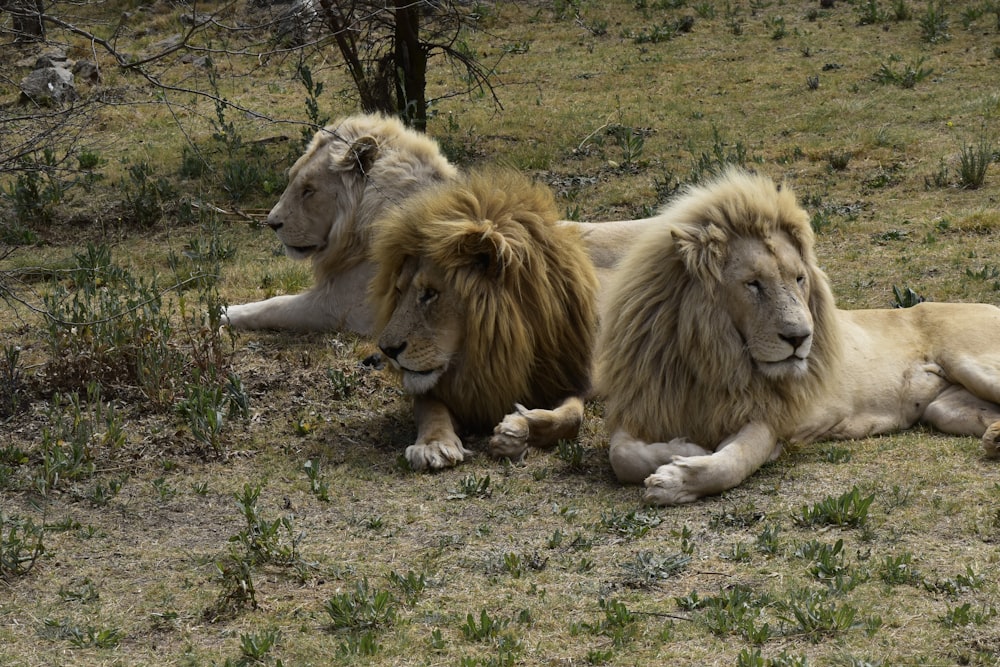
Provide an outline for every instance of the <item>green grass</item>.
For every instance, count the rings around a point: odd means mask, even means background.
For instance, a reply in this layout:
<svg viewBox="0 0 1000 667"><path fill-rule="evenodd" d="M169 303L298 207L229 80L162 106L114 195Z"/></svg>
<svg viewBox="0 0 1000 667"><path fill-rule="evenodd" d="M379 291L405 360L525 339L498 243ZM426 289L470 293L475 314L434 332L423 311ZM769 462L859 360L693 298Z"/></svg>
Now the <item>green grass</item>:
<svg viewBox="0 0 1000 667"><path fill-rule="evenodd" d="M977 441L919 430L893 436L793 448L733 491L676 509L641 508L639 489L619 486L609 469L601 404L590 403L581 437L513 466L479 455L454 470L419 475L399 460L415 436L409 404L388 375L359 363L375 349L371 342L338 333L219 332L216 307L303 290L311 281L309 266L285 260L264 220L301 145L300 125L273 125L181 94L183 133L162 103L102 108L90 129L98 144L74 152L61 181L42 171L0 175L0 507L0 663L17 665L406 664L449 665L654 664L729 665L998 664L996 553L1000 468L981 458ZM985 3L916 2L737 3L709 2L503 3L486 7L483 29L462 36L496 66L503 111L478 96L441 98L428 130L457 162L509 163L554 186L562 209L582 220L632 217L653 211L686 184L735 162L789 181L812 216L819 258L842 308L908 306L922 299L1000 302L996 92L983 74L996 66L997 13ZM219 76L214 84L228 100L295 122L355 112L345 75L327 52L308 61L310 85L293 59L217 59L220 74L253 67L253 78ZM137 50L177 30L178 8L135 13ZM141 81L105 62L105 86L116 95L150 98ZM179 63L164 76L207 87L207 73ZM3 63L0 99L11 102L23 72ZM432 65L431 93L443 94L460 74ZM32 161L45 167L69 148L58 146ZM82 40L70 46L74 59L92 53Z"/></svg>

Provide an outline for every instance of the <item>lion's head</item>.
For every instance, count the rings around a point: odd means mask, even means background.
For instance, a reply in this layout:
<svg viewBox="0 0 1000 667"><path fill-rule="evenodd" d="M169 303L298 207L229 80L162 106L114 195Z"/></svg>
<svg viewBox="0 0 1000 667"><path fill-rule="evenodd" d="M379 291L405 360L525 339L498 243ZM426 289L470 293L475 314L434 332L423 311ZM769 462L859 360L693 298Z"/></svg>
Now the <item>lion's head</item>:
<svg viewBox="0 0 1000 667"><path fill-rule="evenodd" d="M478 172L413 197L378 223L372 253L380 268L371 288L378 310L379 345L401 375L407 392L434 396L447 405L462 427L474 432L492 428L518 401L537 407L553 407L568 396L579 395L588 389L595 322L596 275L574 227L557 224L558 214L551 192L512 171Z"/></svg>
<svg viewBox="0 0 1000 667"><path fill-rule="evenodd" d="M289 172L289 183L268 216L267 221L284 245L289 256L297 259L312 258L317 276L322 277L351 267L365 260L369 248L371 224L389 207L431 184L454 178L458 173L440 153L437 144L423 135L407 130L399 120L378 115L364 114L345 118L317 132L306 151L295 163Z"/></svg>
<svg viewBox="0 0 1000 667"><path fill-rule="evenodd" d="M732 168L708 184L692 188L661 214L662 222L637 239L607 295L608 310L603 314L598 370L610 432L621 428L649 442L684 437L712 447L751 421L765 421L782 434L826 380L837 357L835 308L826 276L816 265L810 219L788 187L777 187L769 178Z"/></svg>

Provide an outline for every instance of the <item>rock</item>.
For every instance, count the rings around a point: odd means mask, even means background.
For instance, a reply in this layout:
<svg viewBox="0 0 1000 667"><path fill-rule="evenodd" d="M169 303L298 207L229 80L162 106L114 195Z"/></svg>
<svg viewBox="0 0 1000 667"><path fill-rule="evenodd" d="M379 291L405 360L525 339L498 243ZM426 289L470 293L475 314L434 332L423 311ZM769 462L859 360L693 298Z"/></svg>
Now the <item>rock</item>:
<svg viewBox="0 0 1000 667"><path fill-rule="evenodd" d="M75 89L73 74L67 69L60 67L48 67L32 71L21 83L20 103L25 103L30 101L42 106L60 105L78 99L79 95Z"/></svg>
<svg viewBox="0 0 1000 667"><path fill-rule="evenodd" d="M74 64L71 71L75 76L91 85L99 83L101 79L100 75L100 71L96 63L90 61L82 60Z"/></svg>

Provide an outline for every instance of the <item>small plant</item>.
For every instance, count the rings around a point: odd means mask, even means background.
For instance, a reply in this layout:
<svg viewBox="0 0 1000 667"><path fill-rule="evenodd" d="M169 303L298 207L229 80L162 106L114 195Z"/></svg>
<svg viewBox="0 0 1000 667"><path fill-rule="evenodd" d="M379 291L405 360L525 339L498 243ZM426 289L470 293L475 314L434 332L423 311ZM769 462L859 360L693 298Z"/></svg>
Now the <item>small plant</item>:
<svg viewBox="0 0 1000 667"><path fill-rule="evenodd" d="M875 25L884 23L888 20L888 16L884 10L880 7L877 0L864 0L856 5L856 11L858 15L858 25Z"/></svg>
<svg viewBox="0 0 1000 667"><path fill-rule="evenodd" d="M19 363L21 349L15 345L4 345L2 357L0 357L0 423L18 413L22 407L22 401L24 394L22 374Z"/></svg>
<svg viewBox="0 0 1000 667"><path fill-rule="evenodd" d="M781 530L780 526L776 524L768 524L760 534L756 538L755 543L757 550L763 553L771 555L776 555L779 551L779 547L778 536Z"/></svg>
<svg viewBox="0 0 1000 667"><path fill-rule="evenodd" d="M978 625L984 625L997 615L996 607L991 606L987 607L983 606L981 610L972 609L971 603L965 603L955 607L949 607L945 614L939 617L940 622L946 626L951 628L967 626L971 624Z"/></svg>
<svg viewBox="0 0 1000 667"><path fill-rule="evenodd" d="M691 561L691 556L683 553L667 555L662 555L649 551L638 552L633 561L624 563L622 567L625 573L625 585L634 588L649 588L664 580L676 575L683 571Z"/></svg>
<svg viewBox="0 0 1000 667"><path fill-rule="evenodd" d="M473 472L464 476L460 482L459 487L450 491L448 497L450 499L481 498L485 498L492 495L492 491L490 488L491 480L489 474L481 478Z"/></svg>
<svg viewBox="0 0 1000 667"><path fill-rule="evenodd" d="M671 536L680 538L681 542L680 549L682 553L689 555L693 554L694 550L694 546L692 540L694 534L690 527L686 524L679 530L671 530Z"/></svg>
<svg viewBox="0 0 1000 667"><path fill-rule="evenodd" d="M855 486L849 491L837 497L828 497L811 506L803 506L798 514L792 516L796 523L803 526L829 525L843 527L862 527L866 525L868 517L868 510L875 497L874 493L867 496L862 496L860 490Z"/></svg>
<svg viewBox="0 0 1000 667"><path fill-rule="evenodd" d="M879 575L882 581L889 585L900 585L904 584L915 585L922 581L922 576L913 564L913 554L907 551L896 556L885 556L881 564Z"/></svg>
<svg viewBox="0 0 1000 667"><path fill-rule="evenodd" d="M195 439L218 456L225 456L225 447L222 440L222 432L225 420L226 397L222 387L200 384L196 375L194 383L187 386L185 398L178 403L176 410L186 421Z"/></svg>
<svg viewBox="0 0 1000 667"><path fill-rule="evenodd" d="M953 598L966 591L972 591L981 589L985 583L984 577L973 570L971 566L967 566L965 572L954 577L932 582L924 581L924 587L930 591L943 593Z"/></svg>
<svg viewBox="0 0 1000 667"><path fill-rule="evenodd" d="M509 620L505 619L495 618L488 613L486 609L482 609L480 613L478 623L475 617L472 613L467 614L465 623L460 626L463 635L467 640L480 642L489 640L498 636L509 624Z"/></svg>
<svg viewBox="0 0 1000 667"><path fill-rule="evenodd" d="M598 602L600 608L603 613L603 618L596 624L583 624L583 627L593 634L608 637L616 648L621 648L634 640L638 633L637 618L627 608L625 604L618 600L601 598Z"/></svg>
<svg viewBox="0 0 1000 667"><path fill-rule="evenodd" d="M399 588L407 605L411 606L415 604L426 587L426 580L424 574L417 574L411 570L404 576L392 571L388 576L389 582Z"/></svg>
<svg viewBox="0 0 1000 667"><path fill-rule="evenodd" d="M959 169L958 173L960 186L965 189L979 189L985 181L987 171L994 158L994 149L991 142L982 137L976 144L964 144L960 153Z"/></svg>
<svg viewBox="0 0 1000 667"><path fill-rule="evenodd" d="M237 534L229 538L230 543L242 546L247 557L251 563L299 564L298 545L303 536L295 535L291 517L287 516L271 521L266 520L258 514L257 507L261 487L244 484L242 492L237 492L234 496L247 525ZM286 536L283 540L282 533Z"/></svg>
<svg viewBox="0 0 1000 667"><path fill-rule="evenodd" d="M352 631L377 629L395 623L398 613L396 601L390 592L371 588L366 578L355 584L354 590L336 595L325 603L324 608L331 620L331 627L335 630L347 629Z"/></svg>
<svg viewBox="0 0 1000 667"><path fill-rule="evenodd" d="M301 147L304 151L311 141L315 132L326 125L330 121L329 117L321 114L319 108L319 98L324 88L323 82L314 82L310 66L300 61L296 68L296 74L306 91L306 97L305 104L309 125L302 127Z"/></svg>
<svg viewBox="0 0 1000 667"><path fill-rule="evenodd" d="M615 509L610 512L602 513L600 525L604 531L631 539L642 537L652 528L660 524L663 520L655 514L633 510L628 512L622 512Z"/></svg>
<svg viewBox="0 0 1000 667"><path fill-rule="evenodd" d="M572 471L582 471L587 449L579 440L560 439L557 444L556 452L556 456L566 464Z"/></svg>
<svg viewBox="0 0 1000 667"><path fill-rule="evenodd" d="M131 221L141 227L150 227L160 221L178 195L176 189L163 177L154 177L153 169L145 162L128 165L127 172L128 180L123 179L121 185L129 215Z"/></svg>
<svg viewBox="0 0 1000 667"><path fill-rule="evenodd" d="M800 632L817 641L825 636L834 637L844 633L854 626L857 615L857 608L847 603L839 604L835 601L829 600L826 593L802 589L793 593L790 600L779 602L777 606L778 612L783 621L791 624Z"/></svg>
<svg viewBox="0 0 1000 667"><path fill-rule="evenodd" d="M235 550L231 549L229 555L215 563L216 570L221 580L221 589L214 603L205 612L205 617L211 621L234 616L240 610L247 607L255 610L258 606L256 599L256 591L253 576L253 563Z"/></svg>
<svg viewBox="0 0 1000 667"><path fill-rule="evenodd" d="M240 647L242 655L247 661L259 663L262 662L269 652L280 642L282 635L281 631L277 628L269 628L259 633L248 633L240 635Z"/></svg>
<svg viewBox="0 0 1000 667"><path fill-rule="evenodd" d="M846 151L831 151L828 155L828 163L831 169L837 171L842 171L846 170L853 155L853 152L844 150Z"/></svg>
<svg viewBox="0 0 1000 667"><path fill-rule="evenodd" d="M45 527L36 524L30 519L23 519L6 515L0 511L0 580L5 580L17 576L22 576L31 571L37 561L45 552L44 543Z"/></svg>
<svg viewBox="0 0 1000 667"><path fill-rule="evenodd" d="M329 485L321 476L321 468L319 459L308 459L303 466L309 480L310 488L310 492L318 499L323 502L329 502Z"/></svg>
<svg viewBox="0 0 1000 667"><path fill-rule="evenodd" d="M893 53L886 62L882 63L873 78L877 82L884 85L891 84L906 89L912 89L920 82L927 78L933 73L933 68L924 68L925 57L921 56L914 62L896 67L897 63L901 63L901 57Z"/></svg>
<svg viewBox="0 0 1000 667"><path fill-rule="evenodd" d="M943 3L931 0L927 5L925 12L918 20L921 37L925 42L932 44L949 40L951 37L948 31L950 22L948 14L944 10Z"/></svg>
<svg viewBox="0 0 1000 667"><path fill-rule="evenodd" d="M638 129L618 124L612 124L606 129L607 134L613 137L622 152L622 164L627 167L632 165L641 158L644 148L644 142L645 138L643 132Z"/></svg>
<svg viewBox="0 0 1000 667"><path fill-rule="evenodd" d="M909 308L925 301L925 298L911 288L907 286L900 288L895 285L892 286L894 300L891 306L895 308Z"/></svg>

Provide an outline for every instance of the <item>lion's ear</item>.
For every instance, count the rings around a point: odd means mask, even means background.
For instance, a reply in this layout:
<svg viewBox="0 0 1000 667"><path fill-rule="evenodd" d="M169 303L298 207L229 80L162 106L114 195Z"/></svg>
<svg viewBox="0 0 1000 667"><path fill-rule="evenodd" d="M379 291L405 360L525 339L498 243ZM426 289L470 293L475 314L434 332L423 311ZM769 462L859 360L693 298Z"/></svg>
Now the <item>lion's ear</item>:
<svg viewBox="0 0 1000 667"><path fill-rule="evenodd" d="M715 224L697 224L684 226L672 232L675 244L688 272L704 284L711 284L720 282L725 259L726 233Z"/></svg>
<svg viewBox="0 0 1000 667"><path fill-rule="evenodd" d="M490 280L501 281L511 262L512 252L506 238L501 234L493 230L483 232L479 231L466 233L462 241L463 255L469 259L470 268Z"/></svg>
<svg viewBox="0 0 1000 667"><path fill-rule="evenodd" d="M346 151L341 161L342 165L349 170L356 170L363 175L369 172L379 154L379 148L377 140L371 136L363 136L352 143Z"/></svg>

